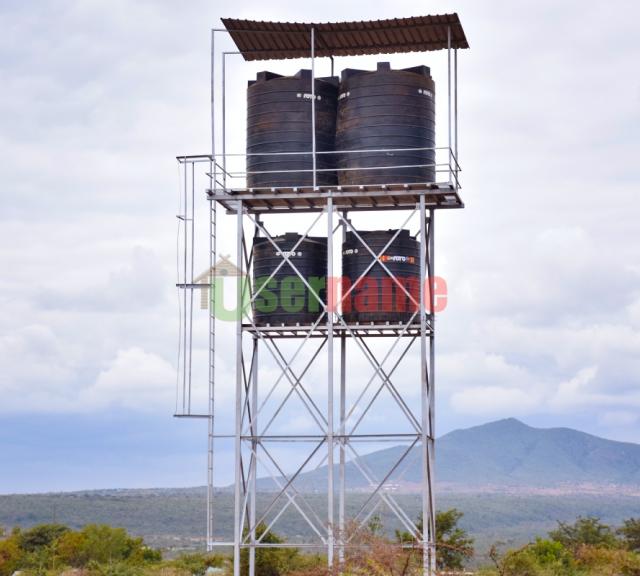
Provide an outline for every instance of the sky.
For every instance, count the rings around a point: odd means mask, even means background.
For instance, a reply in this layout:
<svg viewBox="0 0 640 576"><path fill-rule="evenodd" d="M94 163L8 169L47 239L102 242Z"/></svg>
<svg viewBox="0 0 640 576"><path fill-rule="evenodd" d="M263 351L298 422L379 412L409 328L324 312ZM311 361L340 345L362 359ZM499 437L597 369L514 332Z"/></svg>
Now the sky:
<svg viewBox="0 0 640 576"><path fill-rule="evenodd" d="M449 284L448 304L437 320L437 433L513 416L537 427L567 426L612 439L640 442L640 236L638 232L640 123L639 33L640 6L630 0L615 3L487 0L364 2L225 1L207 2L60 0L25 2L6 0L0 6L0 194L0 493L112 488L203 485L206 478L206 423L174 419L178 362L178 297L176 293L176 245L181 177L174 156L210 152L209 31L223 16L295 21L371 19L458 11L472 48L460 54L460 157L465 210L437 214L436 270ZM309 62L244 64L237 58L229 72L229 150L242 151L245 82L263 68L288 74ZM230 431L233 393L231 326L222 326L218 369L219 432ZM206 312L196 311L194 411L202 411L206 377ZM443 53L378 57L397 66L430 64L437 86L445 87ZM419 398L412 376L416 357L412 351L396 376L408 399ZM283 413L280 429L309 430L309 420L293 407ZM228 444L219 443L218 483L232 481ZM221 222L220 252L233 256L235 240L232 223ZM208 260L199 219L196 268L205 270ZM335 67L373 67L376 60L339 58ZM322 400L322 372L308 374L308 387ZM351 374L367 371L366 360L355 352L348 362ZM384 406L372 411L371 430L388 419ZM275 364L264 361L265 382L278 376ZM375 216L362 225L390 227L385 218ZM201 215L207 206L201 186L196 206ZM442 88L436 106L441 115L445 109ZM437 135L442 143L444 119Z"/></svg>

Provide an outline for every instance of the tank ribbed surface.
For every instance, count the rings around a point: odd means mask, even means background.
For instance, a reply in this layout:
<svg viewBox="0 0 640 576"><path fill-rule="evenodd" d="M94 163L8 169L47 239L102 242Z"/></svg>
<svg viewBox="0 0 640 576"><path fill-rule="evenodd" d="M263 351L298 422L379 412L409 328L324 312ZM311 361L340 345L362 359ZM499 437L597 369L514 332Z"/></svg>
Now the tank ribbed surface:
<svg viewBox="0 0 640 576"><path fill-rule="evenodd" d="M417 307L406 294L377 261L343 303L343 318L350 323L405 323L409 321ZM399 280L416 302L420 303L420 268L419 263L420 243L410 236L409 231L403 229L380 258L389 271ZM342 265L343 277L349 281L349 286L353 285L372 262L373 257L352 231L348 232L342 249ZM386 231L357 231L361 237L377 256L398 230ZM419 323L419 314L412 320Z"/></svg>
<svg viewBox="0 0 640 576"><path fill-rule="evenodd" d="M435 85L430 75L430 68L423 66L392 71L388 63L379 63L376 71L366 71L347 69L342 72L338 105L336 149L340 151L386 149L435 148ZM339 171L339 184L344 185L423 183L435 182L435 168L422 165L435 164L435 150L416 150L403 152L381 152L341 154L338 161L339 167L349 169ZM380 169L368 169L374 167L384 167Z"/></svg>
<svg viewBox="0 0 640 576"><path fill-rule="evenodd" d="M247 188L309 186L313 184L312 172L302 172L313 169L312 155L284 155L266 156L259 153L312 152L312 115L311 70L301 70L294 76L287 77L267 72L258 73L256 81L249 82L247 94L247 154L259 154L247 157L247 172L263 172L247 175ZM338 78L316 78L315 84L316 104L316 152L333 151L335 147L335 137L338 89ZM337 183L335 154L319 154L317 158L317 170L331 170L327 172L317 172L317 185L332 185Z"/></svg>
<svg viewBox="0 0 640 576"><path fill-rule="evenodd" d="M314 323L322 312L321 304L286 261L269 282L266 281L283 260L283 253L287 256L322 300L326 300L327 239L317 237L306 237L294 251L294 248L302 236L294 232L272 238L277 248L266 238L256 238L254 242L253 265L254 295L263 284L265 289L260 291L253 305L253 316L256 324L277 326L284 325L305 325Z"/></svg>

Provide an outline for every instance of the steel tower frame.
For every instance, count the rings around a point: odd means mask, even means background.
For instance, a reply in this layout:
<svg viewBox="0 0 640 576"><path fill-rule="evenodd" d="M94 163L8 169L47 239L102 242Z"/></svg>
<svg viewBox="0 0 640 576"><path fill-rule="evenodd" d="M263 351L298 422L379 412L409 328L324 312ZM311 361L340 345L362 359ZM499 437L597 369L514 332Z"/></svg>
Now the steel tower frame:
<svg viewBox="0 0 640 576"><path fill-rule="evenodd" d="M348 218L350 212L400 210L406 218L398 231L417 218L420 247L420 287L431 286L435 273L435 210L464 207L459 195L457 49L451 47L451 29L447 34L448 146L443 149L447 161L435 165L436 173L446 173L442 182L385 186L316 186L315 106L312 106L312 129L313 187L259 190L231 187L227 181L238 175L227 169L227 159L244 155L226 153L226 57L240 52L216 51L216 34L228 34L226 29L211 30L211 111L212 137L210 154L177 157L184 172L182 212L178 217L183 227L184 244L182 276L177 285L182 294L180 363L176 417L207 419L207 550L223 545L233 547L234 576L240 576L241 550L248 549L249 576L255 575L257 549L284 545L264 542L255 528L265 521L268 531L289 508L297 510L318 540L285 545L325 550L330 567L342 562L348 549L346 467L351 462L374 489L352 520L363 526L383 503L423 548L423 574L435 575L434 441L435 437L435 290L420 290L420 302L416 302L399 279L389 271L381 258L395 237L378 253L369 247ZM328 241L327 278L333 278L333 245L351 231L371 256L370 265L339 300L343 301L374 265L382 266L393 281L419 308L408 322L397 324L354 324L346 323L329 291L324 301L285 253L278 269L286 262L312 294L318 298L322 311L315 324L303 326L257 326L249 315L238 314L235 331L234 494L234 525L232 542L215 541L214 449L217 438L231 438L216 433L216 335L215 290L211 289L208 331L208 402L206 414L191 412L191 370L193 327L193 292L204 287L194 281L195 206L196 168L205 169L209 184L209 285L216 283L218 207L236 218L236 262L241 273L251 271L253 238L260 236L277 248L264 219L275 213L315 213L312 223L301 236L296 248L318 223L323 223ZM423 530L404 510L387 486L391 475L406 467L413 448L419 446L423 481L421 487ZM358 433L358 427L383 389L389 393L411 427L411 432ZM322 455L319 465L327 465L327 505L321 516L294 484L312 460ZM270 434L271 425L289 399L295 395L319 429L319 434ZM408 442L408 446L383 478L376 477L356 447L360 442ZM421 350L415 378L421 388L419 414L415 413L391 378L415 341ZM359 348L374 372L354 403L347 405L347 346ZM312 364L317 362L323 349L326 357L326 403L323 407L313 400L302 379ZM310 443L311 450L302 464L291 474L271 446L283 442ZM258 465L267 470L277 487L265 509L257 512ZM263 356L279 369L279 378L260 401L262 382L259 367ZM274 415L265 422L259 416L281 382L290 384L286 395L275 404ZM217 125L216 58L222 56L221 131ZM248 282L237 282L237 303L252 302L258 295ZM294 361L310 342L320 342L301 371L293 370ZM310 29L311 99L315 103L315 30ZM390 344L382 359L371 350L369 338L382 338ZM294 340L299 346L288 358L281 347L284 340ZM221 154L215 149L218 134L223 142ZM375 390L373 397L365 406L365 392ZM338 479L333 478L337 452ZM399 356L392 364L394 350Z"/></svg>

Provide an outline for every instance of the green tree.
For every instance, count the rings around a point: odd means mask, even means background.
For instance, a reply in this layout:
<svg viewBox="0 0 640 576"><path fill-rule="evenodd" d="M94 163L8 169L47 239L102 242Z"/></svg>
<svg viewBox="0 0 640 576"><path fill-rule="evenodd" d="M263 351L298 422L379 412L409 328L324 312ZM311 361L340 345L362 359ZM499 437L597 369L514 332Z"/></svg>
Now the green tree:
<svg viewBox="0 0 640 576"><path fill-rule="evenodd" d="M80 567L84 565L85 561L86 536L81 532L75 531L68 531L58 538L56 550L60 563L64 565L75 567Z"/></svg>
<svg viewBox="0 0 640 576"><path fill-rule="evenodd" d="M55 542L61 535L69 531L69 527L59 524L41 524L20 533L19 542L22 549L27 552L35 552L37 549L49 546Z"/></svg>
<svg viewBox="0 0 640 576"><path fill-rule="evenodd" d="M462 512L454 508L446 511L436 512L436 562L438 570L462 570L465 561L472 557L474 552L473 540L464 529L459 527L458 523L463 516ZM396 531L396 540L402 543L416 542L414 538L408 531ZM421 515L416 524L419 531L423 532L423 521Z"/></svg>
<svg viewBox="0 0 640 576"><path fill-rule="evenodd" d="M569 551L560 542L547 539L536 538L535 542L529 545L527 549L532 555L540 566L549 570L555 574L560 574L571 570L573 566L573 559Z"/></svg>
<svg viewBox="0 0 640 576"><path fill-rule="evenodd" d="M376 514L371 517L367 523L367 529L374 535L380 535L383 530L383 525L381 520L380 515Z"/></svg>
<svg viewBox="0 0 640 576"><path fill-rule="evenodd" d="M618 534L622 536L626 548L634 552L640 553L640 519L631 518L624 521L623 526L618 530Z"/></svg>
<svg viewBox="0 0 640 576"><path fill-rule="evenodd" d="M596 517L580 517L572 524L558 522L558 529L549 532L549 537L553 540L559 542L569 550L574 551L583 545L605 548L613 548L617 546L618 542L614 533L610 527L600 522L600 519Z"/></svg>
<svg viewBox="0 0 640 576"><path fill-rule="evenodd" d="M128 535L125 529L102 525L91 524L84 527L81 531L80 547L78 551L78 559L82 565L92 561L101 564L108 564L130 559L144 546L143 538L133 538Z"/></svg>
<svg viewBox="0 0 640 576"><path fill-rule="evenodd" d="M535 556L527 549L521 549L519 550L511 550L507 552L501 560L497 563L501 576L542 576L542 569L536 560Z"/></svg>
<svg viewBox="0 0 640 576"><path fill-rule="evenodd" d="M458 526L458 523L463 516L463 513L454 508L447 511L438 512L436 515L436 561L438 570L462 570L465 561L473 556L474 550L473 544L474 540L468 536L467 532Z"/></svg>
<svg viewBox="0 0 640 576"><path fill-rule="evenodd" d="M284 547L276 547L272 548L260 548L256 549L256 574L260 576L281 576L297 569L300 564L300 559L298 550L294 548ZM261 542L267 544L281 544L285 542L285 539L271 531L266 532L267 526L263 523L256 525L256 540L261 539ZM248 576L249 570L249 550L245 548L241 553L241 576Z"/></svg>
<svg viewBox="0 0 640 576"><path fill-rule="evenodd" d="M492 545L488 555L496 567L496 572L501 576L569 576L573 575L571 557L560 543L548 540L536 539L535 543L528 544L518 549L508 551L502 555L498 550L499 543Z"/></svg>
<svg viewBox="0 0 640 576"><path fill-rule="evenodd" d="M10 536L4 540L0 540L0 576L11 576L11 574L19 568L23 554L19 544L18 538L14 536Z"/></svg>

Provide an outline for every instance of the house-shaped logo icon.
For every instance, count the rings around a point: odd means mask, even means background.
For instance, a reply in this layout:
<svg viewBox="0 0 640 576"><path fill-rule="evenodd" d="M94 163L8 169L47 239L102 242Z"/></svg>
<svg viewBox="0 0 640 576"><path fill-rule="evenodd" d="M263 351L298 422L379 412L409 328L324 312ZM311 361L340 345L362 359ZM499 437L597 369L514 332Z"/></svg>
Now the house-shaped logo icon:
<svg viewBox="0 0 640 576"><path fill-rule="evenodd" d="M199 284L203 286L200 290L201 295L200 302L200 308L204 310L208 309L209 305L209 290L212 282L219 278L234 277L242 277L247 276L234 263L229 260L229 255L220 258L213 267L203 272L194 279L194 284Z"/></svg>

